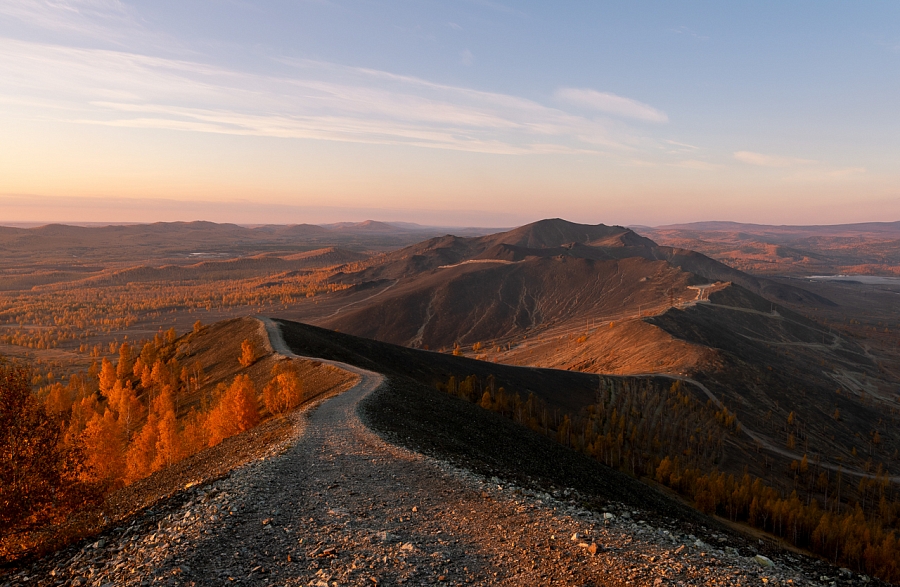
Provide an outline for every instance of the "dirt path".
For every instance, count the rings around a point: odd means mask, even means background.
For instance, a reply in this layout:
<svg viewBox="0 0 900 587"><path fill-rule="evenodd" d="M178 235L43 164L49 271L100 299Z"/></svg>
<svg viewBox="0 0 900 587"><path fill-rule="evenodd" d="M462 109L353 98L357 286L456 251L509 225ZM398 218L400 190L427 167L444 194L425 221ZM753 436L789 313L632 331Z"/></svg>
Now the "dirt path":
<svg viewBox="0 0 900 587"><path fill-rule="evenodd" d="M332 362L361 376L358 385L310 410L295 414L296 436L279 454L256 461L209 485L187 489L182 496L90 544L67 550L8 579L10 585L264 585L486 585L768 585L809 584L813 582L784 564L772 569L728 547L726 537L685 535L641 521L642 513L616 508L601 514L581 510L570 500L504 485L498 479L486 479L386 443L366 427L356 412L361 399L387 383L379 374ZM264 320L274 349L288 354L275 323Z"/></svg>
<svg viewBox="0 0 900 587"><path fill-rule="evenodd" d="M740 426L740 430L761 447L769 451L794 460L801 461L804 455L797 452L788 450L774 444L766 437L756 432L745 425L735 416L736 423ZM704 393L719 409L726 408L723 402L705 385L694 379L684 376L662 373L642 373L631 375L635 377L657 377L680 381L693 385ZM851 468L847 468L825 462L821 462L816 465L821 468L830 470L851 476L878 480L879 476ZM887 478L894 482L900 483L900 476L892 476Z"/></svg>
<svg viewBox="0 0 900 587"><path fill-rule="evenodd" d="M334 317L347 308L361 303L372 299L382 294L396 285L400 280L395 280L394 282L387 286L383 289L368 297L352 302L340 307L335 311L331 314L318 318L321 320L323 320Z"/></svg>

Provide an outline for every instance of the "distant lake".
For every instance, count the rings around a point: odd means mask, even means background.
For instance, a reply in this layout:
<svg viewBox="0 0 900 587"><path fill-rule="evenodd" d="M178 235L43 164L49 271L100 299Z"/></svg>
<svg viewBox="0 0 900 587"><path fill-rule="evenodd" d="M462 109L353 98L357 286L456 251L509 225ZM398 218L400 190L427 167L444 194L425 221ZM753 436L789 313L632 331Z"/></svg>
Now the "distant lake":
<svg viewBox="0 0 900 587"><path fill-rule="evenodd" d="M832 275L830 276L810 276L805 279L816 281L832 281L855 282L871 285L900 285L900 277L882 276L856 275Z"/></svg>

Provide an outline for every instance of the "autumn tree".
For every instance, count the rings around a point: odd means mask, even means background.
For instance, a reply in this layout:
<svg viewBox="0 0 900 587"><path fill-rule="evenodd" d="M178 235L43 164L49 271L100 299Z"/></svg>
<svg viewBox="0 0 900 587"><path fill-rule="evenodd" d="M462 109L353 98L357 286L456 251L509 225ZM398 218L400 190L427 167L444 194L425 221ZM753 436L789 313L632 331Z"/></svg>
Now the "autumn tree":
<svg viewBox="0 0 900 587"><path fill-rule="evenodd" d="M263 398L266 409L273 415L283 414L298 406L303 401L303 387L294 365L286 361L273 366L272 378L263 390Z"/></svg>
<svg viewBox="0 0 900 587"><path fill-rule="evenodd" d="M156 360L158 355L157 350L157 345L152 341L143 344L139 357L143 365L152 367Z"/></svg>
<svg viewBox="0 0 900 587"><path fill-rule="evenodd" d="M82 440L89 469L88 479L97 482L111 490L121 485L125 472L125 438L115 413L112 409L107 408L102 415L96 414L88 423L82 435Z"/></svg>
<svg viewBox="0 0 900 587"><path fill-rule="evenodd" d="M159 435L159 420L156 414L151 410L145 423L140 430L134 437L127 451L125 481L129 483L145 477L151 473L153 464L156 459L156 452Z"/></svg>
<svg viewBox="0 0 900 587"><path fill-rule="evenodd" d="M187 456L197 453L209 446L209 439L208 428L206 424L207 418L207 414L192 408L187 415L183 418L181 438L181 445L184 455Z"/></svg>
<svg viewBox="0 0 900 587"><path fill-rule="evenodd" d="M195 360L190 364L188 382L185 388L187 391L194 392L199 391L204 382L206 377L202 364L198 361Z"/></svg>
<svg viewBox="0 0 900 587"><path fill-rule="evenodd" d="M77 480L78 475L85 469L79 451L67 447L61 442L63 431L59 421L49 416L30 389L30 371L23 366L0 362L0 481L0 523L7 527L40 520L54 504L67 503L81 487Z"/></svg>
<svg viewBox="0 0 900 587"><path fill-rule="evenodd" d="M151 386L155 387L158 390L162 390L163 387L170 386L174 383L172 375L165 363L161 359L157 359L153 366L151 373Z"/></svg>
<svg viewBox="0 0 900 587"><path fill-rule="evenodd" d="M485 390L480 401L479 405L484 409L491 410L493 406L493 403L490 391L489 390Z"/></svg>
<svg viewBox="0 0 900 587"><path fill-rule="evenodd" d="M106 397L114 385L117 379L116 369L110 361L105 356L102 361L99 377L99 388L101 393Z"/></svg>
<svg viewBox="0 0 900 587"><path fill-rule="evenodd" d="M171 385L166 385L158 396L153 401L152 409L156 417L157 433L154 459L151 465L153 471L168 467L182 458L182 449L176 413L175 393Z"/></svg>
<svg viewBox="0 0 900 587"><path fill-rule="evenodd" d="M250 366L256 361L256 356L252 344L248 339L244 339L241 344L241 353L239 360L240 365L245 368Z"/></svg>
<svg viewBox="0 0 900 587"><path fill-rule="evenodd" d="M64 417L68 416L74 403L70 389L60 383L54 383L50 388L44 401L44 408L52 415L58 417Z"/></svg>
<svg viewBox="0 0 900 587"><path fill-rule="evenodd" d="M141 387L147 390L151 389L153 385L153 380L152 367L144 362L140 359L142 365L142 369L140 375L140 379Z"/></svg>
<svg viewBox="0 0 900 587"><path fill-rule="evenodd" d="M145 410L143 405L138 398L129 380L124 383L117 381L110 393L109 404L112 409L115 410L120 427L126 441L130 439L144 415Z"/></svg>
<svg viewBox="0 0 900 587"><path fill-rule="evenodd" d="M124 379L132 374L133 367L132 352L132 348L126 341L121 344L119 348L119 360L117 364L116 371L117 377L120 379Z"/></svg>
<svg viewBox="0 0 900 587"><path fill-rule="evenodd" d="M224 391L220 399L211 411L207 420L210 447L218 444L224 439L250 429L259 422L259 409L256 389L251 379L245 374L238 374L231 385Z"/></svg>

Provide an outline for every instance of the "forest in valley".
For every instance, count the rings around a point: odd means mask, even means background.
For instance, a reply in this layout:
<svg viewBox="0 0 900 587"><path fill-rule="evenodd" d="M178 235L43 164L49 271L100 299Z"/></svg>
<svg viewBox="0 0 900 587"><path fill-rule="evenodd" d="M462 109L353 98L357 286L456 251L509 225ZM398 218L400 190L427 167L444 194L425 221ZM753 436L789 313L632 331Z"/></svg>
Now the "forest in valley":
<svg viewBox="0 0 900 587"><path fill-rule="evenodd" d="M782 482L777 488L756 476L726 473L718 469L728 437L741 431L733 413L698 401L679 380L664 389L652 381L601 379L595 402L576 415L554 408L531 392L527 397L497 386L492 376L483 381L473 375L437 384L439 390L500 414L625 473L666 486L692 502L701 511L768 532L796 546L810 550L832 562L892 582L900 581L900 489L881 464L869 478L827 469L805 457L793 462L778 476Z"/></svg>
<svg viewBox="0 0 900 587"><path fill-rule="evenodd" d="M38 350L61 348L77 348L78 352L98 357L106 351L94 338L117 334L142 323L160 323L173 314L188 313L273 311L321 294L348 289L348 285L329 282L338 267L305 271L265 275L241 279L198 280L182 282L146 282L58 284L39 286L23 291L0 292L0 343ZM356 266L352 264L343 268L350 270Z"/></svg>

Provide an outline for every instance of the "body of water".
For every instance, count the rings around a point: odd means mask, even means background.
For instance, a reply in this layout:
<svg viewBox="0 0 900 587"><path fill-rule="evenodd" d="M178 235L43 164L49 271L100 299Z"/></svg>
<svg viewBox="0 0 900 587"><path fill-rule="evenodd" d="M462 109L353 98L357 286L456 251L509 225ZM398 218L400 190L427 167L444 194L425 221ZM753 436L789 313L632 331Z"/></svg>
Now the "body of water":
<svg viewBox="0 0 900 587"><path fill-rule="evenodd" d="M832 275L828 276L810 276L805 279L813 281L828 281L851 282L856 282L869 285L900 285L900 277L884 276L856 275Z"/></svg>

